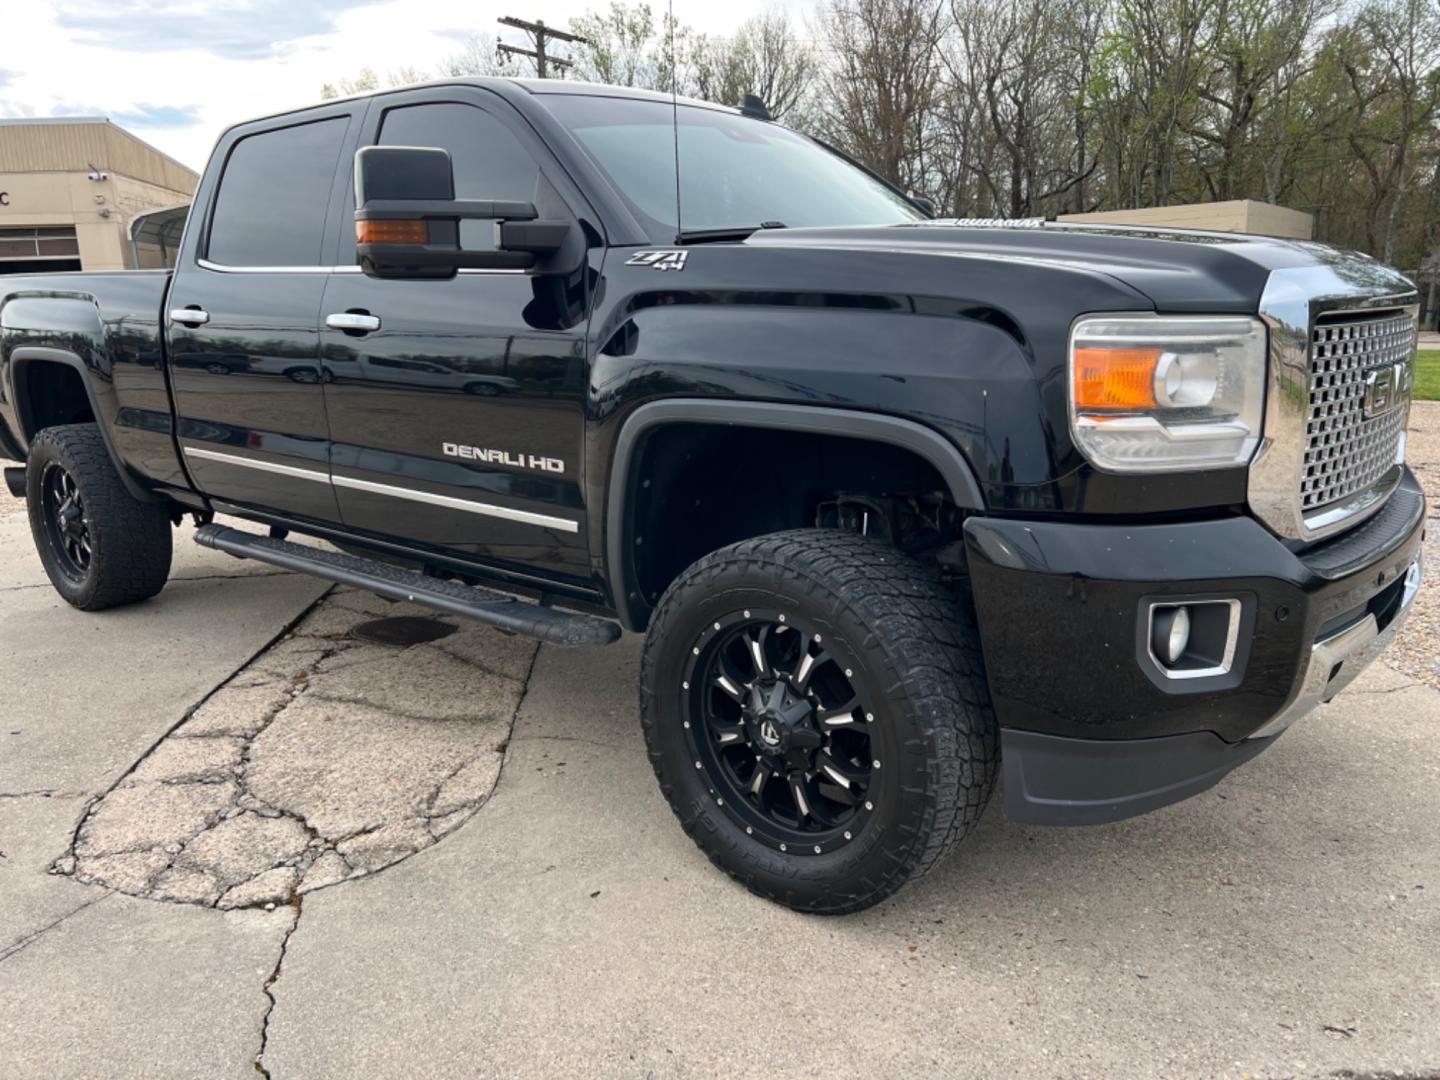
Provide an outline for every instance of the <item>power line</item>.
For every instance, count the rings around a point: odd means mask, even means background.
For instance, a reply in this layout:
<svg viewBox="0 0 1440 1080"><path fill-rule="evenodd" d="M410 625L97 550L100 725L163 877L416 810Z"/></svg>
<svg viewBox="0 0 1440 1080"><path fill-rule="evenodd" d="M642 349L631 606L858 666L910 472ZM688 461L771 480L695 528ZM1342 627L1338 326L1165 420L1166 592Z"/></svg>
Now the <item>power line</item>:
<svg viewBox="0 0 1440 1080"><path fill-rule="evenodd" d="M529 21L507 16L498 18L498 23L525 31L529 35L533 49L527 49L502 43L497 43L497 51L503 54L528 57L534 61L537 77L546 79L548 68L552 66L563 70L572 66L569 60L551 55L547 51L547 41L559 41L589 44L588 38L547 27L543 20Z"/></svg>

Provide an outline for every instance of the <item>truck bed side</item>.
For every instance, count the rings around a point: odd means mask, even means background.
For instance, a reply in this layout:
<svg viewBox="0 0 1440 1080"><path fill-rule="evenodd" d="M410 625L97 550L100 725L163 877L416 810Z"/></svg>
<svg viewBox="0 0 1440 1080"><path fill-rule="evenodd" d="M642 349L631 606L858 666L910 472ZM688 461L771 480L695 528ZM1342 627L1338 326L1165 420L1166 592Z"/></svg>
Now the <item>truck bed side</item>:
<svg viewBox="0 0 1440 1080"><path fill-rule="evenodd" d="M173 411L164 356L162 312L170 278L167 271L127 271L18 276L0 281L0 455L23 461L33 435L45 426L96 420L123 478L135 494L149 498L159 491L182 498L190 491L173 438Z"/></svg>

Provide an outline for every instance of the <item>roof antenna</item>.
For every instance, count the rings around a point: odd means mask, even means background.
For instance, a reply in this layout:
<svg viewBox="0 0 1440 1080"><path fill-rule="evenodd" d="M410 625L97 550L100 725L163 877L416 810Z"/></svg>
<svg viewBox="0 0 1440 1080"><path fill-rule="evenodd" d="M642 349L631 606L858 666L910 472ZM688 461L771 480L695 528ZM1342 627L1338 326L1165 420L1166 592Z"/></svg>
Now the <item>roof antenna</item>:
<svg viewBox="0 0 1440 1080"><path fill-rule="evenodd" d="M676 26L673 8L675 0L669 0L669 41L671 64L672 102L672 123L675 165L676 217L676 244L682 243L681 204L681 184L678 129L678 66L676 60L675 33Z"/></svg>

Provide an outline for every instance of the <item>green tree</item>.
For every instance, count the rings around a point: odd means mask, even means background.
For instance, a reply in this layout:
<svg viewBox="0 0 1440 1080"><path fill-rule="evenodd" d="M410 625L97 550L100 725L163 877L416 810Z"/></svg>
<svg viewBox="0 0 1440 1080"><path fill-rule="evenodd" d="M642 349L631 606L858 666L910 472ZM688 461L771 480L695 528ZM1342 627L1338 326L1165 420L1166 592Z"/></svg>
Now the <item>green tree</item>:
<svg viewBox="0 0 1440 1080"><path fill-rule="evenodd" d="M586 39L585 43L576 43L572 50L573 74L578 79L621 86L658 89L659 72L655 54L656 46L655 23L650 5L646 3L631 5L613 0L608 12L590 12L571 21L570 31Z"/></svg>

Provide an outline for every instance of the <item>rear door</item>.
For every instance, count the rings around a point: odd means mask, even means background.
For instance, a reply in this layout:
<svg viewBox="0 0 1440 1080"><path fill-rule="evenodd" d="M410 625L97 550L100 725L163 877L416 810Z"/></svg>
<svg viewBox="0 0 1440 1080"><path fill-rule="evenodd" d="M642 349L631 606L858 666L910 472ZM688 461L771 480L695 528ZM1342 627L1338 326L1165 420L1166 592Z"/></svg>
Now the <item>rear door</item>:
<svg viewBox="0 0 1440 1080"><path fill-rule="evenodd" d="M516 271L462 271L450 280L374 279L338 266L324 293L321 336L336 493L344 521L349 529L420 544L487 564L588 582L589 565L581 489L586 373L585 318L590 300L585 269L570 278L532 275ZM499 99L476 88L452 87L379 97L373 103L359 144L441 147L451 152L457 198L537 201L537 197L579 199L532 132ZM493 223L464 222L460 236L466 248L493 248ZM353 229L343 233L336 263L354 262ZM357 315L370 329L354 327Z"/></svg>
<svg viewBox="0 0 1440 1080"><path fill-rule="evenodd" d="M340 165L351 153L363 105L350 104L276 120L273 126L247 127L222 139L214 159L221 167L209 170L168 300L168 343L181 449L194 484L212 499L327 523L339 522L339 512L329 480L330 446L319 357L319 314L333 248L333 217Z"/></svg>

